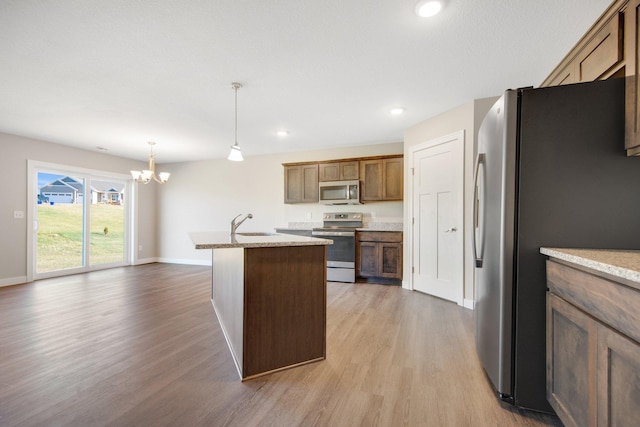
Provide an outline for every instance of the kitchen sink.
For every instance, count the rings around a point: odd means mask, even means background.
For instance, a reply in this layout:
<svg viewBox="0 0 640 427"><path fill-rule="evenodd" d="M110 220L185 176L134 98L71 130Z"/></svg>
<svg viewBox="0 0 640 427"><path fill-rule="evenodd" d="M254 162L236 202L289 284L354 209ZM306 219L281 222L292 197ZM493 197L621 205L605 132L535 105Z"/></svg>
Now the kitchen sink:
<svg viewBox="0 0 640 427"><path fill-rule="evenodd" d="M273 236L277 235L277 233L267 232L240 232L235 234L245 236Z"/></svg>

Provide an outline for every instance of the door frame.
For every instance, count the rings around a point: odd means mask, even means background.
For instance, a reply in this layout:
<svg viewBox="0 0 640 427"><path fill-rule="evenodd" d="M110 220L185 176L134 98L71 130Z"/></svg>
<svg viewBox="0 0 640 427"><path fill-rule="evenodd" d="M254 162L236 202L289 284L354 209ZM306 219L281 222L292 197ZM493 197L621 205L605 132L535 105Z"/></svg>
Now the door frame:
<svg viewBox="0 0 640 427"><path fill-rule="evenodd" d="M130 175L115 173L111 172L32 160L28 160L27 171L27 272L27 282L31 282L35 279L45 278L36 274L36 260L34 253L37 237L35 230L35 202L38 192L38 185L36 172L43 169L62 174L73 173L83 176L89 176L95 179L115 179L125 181L125 248L124 265L134 265L133 257L135 253L134 249L135 239L134 224L135 214L134 191ZM84 267L63 270L45 274L46 277L55 277L109 268L113 268L114 264L107 264L94 266L87 262ZM85 221L89 220L90 199L84 198L84 213Z"/></svg>
<svg viewBox="0 0 640 427"><path fill-rule="evenodd" d="M459 199L460 230L462 237L462 263L460 267L462 269L461 280L461 287L458 293L459 297L456 303L461 306L464 306L464 299L465 277L464 273L465 265L465 249L466 243L465 238L466 232L464 211L465 203L465 129L457 131L413 146L408 148L409 175L408 184L407 204L409 237L407 250L409 263L409 275L408 288L415 292L414 273L414 247L416 236L414 213L414 170L415 172L414 157L416 152L450 142L454 142L460 144L460 157L458 160L461 166L460 189Z"/></svg>

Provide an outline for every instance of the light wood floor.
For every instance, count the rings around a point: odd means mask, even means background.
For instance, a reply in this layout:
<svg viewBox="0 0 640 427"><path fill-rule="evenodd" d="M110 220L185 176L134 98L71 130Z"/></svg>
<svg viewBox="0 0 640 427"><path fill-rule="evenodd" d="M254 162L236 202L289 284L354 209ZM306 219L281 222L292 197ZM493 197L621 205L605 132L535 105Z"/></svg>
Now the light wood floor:
<svg viewBox="0 0 640 427"><path fill-rule="evenodd" d="M405 426L528 426L561 425L557 418L521 411L499 403L491 391L474 351L472 312L436 298L386 285L328 283L327 360L241 383L209 300L210 268L167 264L151 264L39 281L31 284L0 288L0 426Z"/></svg>

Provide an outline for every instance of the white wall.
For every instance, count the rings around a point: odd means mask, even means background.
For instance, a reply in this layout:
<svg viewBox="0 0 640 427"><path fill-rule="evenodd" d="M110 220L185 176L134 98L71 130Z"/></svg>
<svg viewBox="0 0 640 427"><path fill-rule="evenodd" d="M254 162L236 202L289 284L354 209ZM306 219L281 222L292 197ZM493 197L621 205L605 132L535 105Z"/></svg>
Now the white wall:
<svg viewBox="0 0 640 427"><path fill-rule="evenodd" d="M195 250L188 236L189 231L229 231L231 219L239 214L252 213L254 217L241 225L241 231L272 231L275 227L286 226L291 222L322 222L321 213L329 211L364 211L368 217L374 211L377 219L388 217L401 218L403 213L402 202L383 202L352 206L325 206L317 204L284 205L284 170L282 163L325 160L391 154L403 154L403 143L385 144L260 156L253 157L245 152L245 162L232 162L225 159L210 160L162 165L161 170L171 172L171 179L158 193L159 207L157 224L160 260L167 262L210 264L211 250Z"/></svg>
<svg viewBox="0 0 640 427"><path fill-rule="evenodd" d="M228 231L231 218L240 213L253 213L255 217L241 226L246 231L271 231L278 226L286 226L290 222L322 222L321 213L330 210L376 212L377 218L402 218L402 202L371 203L352 207L329 207L316 204L284 205L284 180L282 163L321 160L402 153L402 143L385 144L252 157L249 153L244 162L231 162L224 159L157 165L158 170L172 172L171 180L162 186L155 183L135 185L138 209L136 226L138 231L138 245L142 247L136 258L143 260L156 260L206 264L210 262L210 251L196 251L187 236L189 231L217 230ZM27 161L32 160L88 169L127 174L130 169L143 169L147 163L4 133L0 133L0 179L4 184L5 191L0 201L0 227L2 234L0 241L0 286L26 282L27 270ZM25 219L14 219L12 213L17 210L25 212Z"/></svg>
<svg viewBox="0 0 640 427"><path fill-rule="evenodd" d="M2 233L0 240L0 286L23 283L27 276L27 212L30 207L27 198L27 161L31 160L102 171L127 174L130 169L142 169L146 163L79 149L4 133L0 133L0 180L3 184L3 194L0 198L0 229ZM154 213L156 200L154 188L141 188L139 192L140 209L138 215L140 227L138 231L138 239L144 250L137 254L141 258L154 258L156 250L156 246L154 229L155 221ZM25 219L13 219L13 211L25 211Z"/></svg>
<svg viewBox="0 0 640 427"><path fill-rule="evenodd" d="M412 179L409 163L412 147L461 130L465 132L464 169L464 306L473 308L474 294L474 273L472 239L473 227L473 174L477 131L485 115L498 98L493 97L473 101L426 120L405 131L404 151L405 161L405 183ZM411 253L409 245L411 241L409 234L412 228L405 226L404 253L407 254ZM404 262L404 272L410 271L412 261L406 256ZM411 224L411 212L405 211L405 224ZM411 196L407 191L409 186L405 184L405 200ZM405 273L404 286L407 286L408 277Z"/></svg>

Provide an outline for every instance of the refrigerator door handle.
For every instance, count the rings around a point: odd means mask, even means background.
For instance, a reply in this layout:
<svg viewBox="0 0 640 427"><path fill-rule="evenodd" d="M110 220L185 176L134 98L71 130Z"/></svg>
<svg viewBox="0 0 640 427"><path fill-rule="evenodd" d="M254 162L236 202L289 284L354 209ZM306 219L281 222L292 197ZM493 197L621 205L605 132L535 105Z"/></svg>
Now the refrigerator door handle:
<svg viewBox="0 0 640 427"><path fill-rule="evenodd" d="M476 268L482 268L483 262L484 231L480 224L484 222L484 214L480 217L481 213L481 209L484 209L484 201L480 201L480 197L484 197L484 191L478 187L481 185L480 179L480 167L484 169L486 161L486 157L484 153L479 153L476 159L474 179L474 191L473 214L474 222L473 243L473 249L475 264Z"/></svg>

